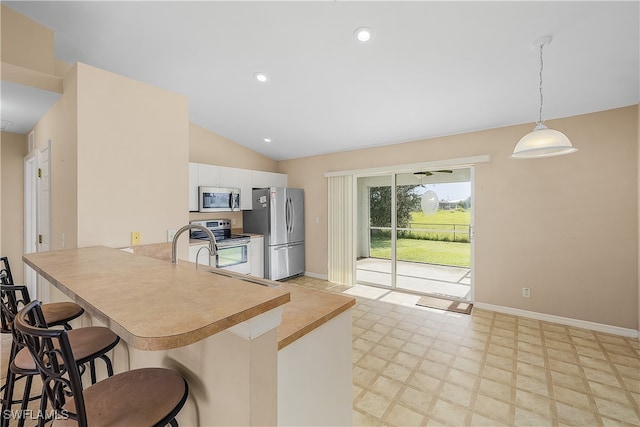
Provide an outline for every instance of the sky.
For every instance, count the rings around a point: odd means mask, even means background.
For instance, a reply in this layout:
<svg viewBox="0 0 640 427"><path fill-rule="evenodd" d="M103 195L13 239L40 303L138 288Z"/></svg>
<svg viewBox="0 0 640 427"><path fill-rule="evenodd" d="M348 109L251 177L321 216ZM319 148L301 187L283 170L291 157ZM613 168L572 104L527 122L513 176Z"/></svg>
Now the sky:
<svg viewBox="0 0 640 427"><path fill-rule="evenodd" d="M471 182L456 182L454 183L423 184L421 187L415 188L416 192L420 195L429 190L433 191L437 194L439 201L447 201L462 200L471 196Z"/></svg>

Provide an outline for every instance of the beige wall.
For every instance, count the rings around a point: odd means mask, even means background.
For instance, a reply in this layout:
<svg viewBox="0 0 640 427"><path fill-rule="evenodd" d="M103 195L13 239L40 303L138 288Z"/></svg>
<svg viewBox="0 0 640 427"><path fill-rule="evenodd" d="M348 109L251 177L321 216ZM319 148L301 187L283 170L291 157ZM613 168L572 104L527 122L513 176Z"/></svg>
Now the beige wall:
<svg viewBox="0 0 640 427"><path fill-rule="evenodd" d="M63 81L64 93L54 105L36 124L33 129L36 147L41 150L51 141L51 160L50 169L51 191L51 230L50 250L63 249L62 234L65 234L65 248L72 248L77 247L78 234L77 229L77 165L78 161L77 154L77 68L73 67Z"/></svg>
<svg viewBox="0 0 640 427"><path fill-rule="evenodd" d="M62 93L62 78L68 69L67 65L54 59L54 35L53 31L29 19L2 4L1 9L1 58L2 62L1 71L2 80L37 88L58 93Z"/></svg>
<svg viewBox="0 0 640 427"><path fill-rule="evenodd" d="M0 138L0 197L2 201L0 205L0 254L9 258L13 277L16 283L23 283L23 270L21 257L23 253L24 191L24 158L27 153L25 136L6 132L2 132Z"/></svg>
<svg viewBox="0 0 640 427"><path fill-rule="evenodd" d="M1 9L1 25L2 29L1 52L2 62L12 64L32 70L52 75L55 71L54 48L54 32L7 7L2 4Z"/></svg>
<svg viewBox="0 0 640 427"><path fill-rule="evenodd" d="M265 171L272 172L277 172L277 162L269 158L207 130L195 124L190 123L189 132L189 161L199 163L211 164L221 166Z"/></svg>
<svg viewBox="0 0 640 427"><path fill-rule="evenodd" d="M532 129L533 125L522 125L414 142L279 162L279 172L288 173L290 186L304 188L306 207L306 271L327 276L327 183L324 173L458 158L489 154L493 161L476 166L475 183L475 301L628 328L638 328L638 106L625 108L547 122L548 126L566 133L579 151L569 156L532 160L513 160L508 158L518 140ZM522 287L531 287L531 299L521 298ZM320 224L315 224L315 217L320 217Z"/></svg>
<svg viewBox="0 0 640 427"><path fill-rule="evenodd" d="M115 247L130 245L132 231L142 232L142 244L166 242L168 229L177 229L188 223L188 192L189 131L188 102L186 97L82 64L78 64L78 246L104 245Z"/></svg>
<svg viewBox="0 0 640 427"><path fill-rule="evenodd" d="M51 249L62 249L63 235L67 248L100 245L119 247L130 245L132 231L141 231L143 244L166 242L168 229L177 229L188 222L188 150L189 140L188 103L185 97L83 64L76 64L66 76L64 95L34 128L37 146L42 147L50 139L52 159L51 170L52 206Z"/></svg>

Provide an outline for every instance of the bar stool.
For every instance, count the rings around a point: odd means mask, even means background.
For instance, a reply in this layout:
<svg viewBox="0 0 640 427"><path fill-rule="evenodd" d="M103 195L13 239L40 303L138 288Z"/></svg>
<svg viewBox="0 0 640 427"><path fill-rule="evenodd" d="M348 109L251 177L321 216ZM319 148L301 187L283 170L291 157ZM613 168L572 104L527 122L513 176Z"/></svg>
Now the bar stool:
<svg viewBox="0 0 640 427"><path fill-rule="evenodd" d="M63 325L68 330L72 329L68 322L84 314L84 309L76 303L70 302L58 302L56 303L49 303L41 305L43 312L49 326ZM13 278L9 262L8 257L0 257L0 280L3 285L16 285ZM17 298L17 302L23 306L30 302L28 291L25 288L25 292L21 292L21 298ZM1 333L10 333L9 326L4 316L1 317Z"/></svg>
<svg viewBox="0 0 640 427"><path fill-rule="evenodd" d="M73 331L47 328L38 301L33 301L20 311L14 321L15 329L29 350L43 379L44 394L51 403L56 416L53 417L53 427L77 426L82 427L90 426L94 427L123 425L136 426L178 426L175 418L185 403L188 395L188 387L185 379L175 371L163 368L145 368L132 370L109 377L83 390L77 363L72 347L70 336Z"/></svg>
<svg viewBox="0 0 640 427"><path fill-rule="evenodd" d="M8 329L13 335L11 350L2 400L1 426L7 425L11 414L11 408L13 404L20 404L21 411L18 420L18 426L23 426L25 421L26 409L29 402L40 398L40 395L31 397L31 389L33 377L39 374L35 363L19 334L17 334L13 324L19 309L30 303L27 288L22 285L11 285L1 284L1 291L2 296L0 308L2 312L1 316ZM89 364L92 384L96 382L95 359L99 358L104 361L109 376L113 375L112 363L106 354L118 344L120 338L106 327L87 327L73 330L69 330L69 336L74 354L82 372L86 369L85 364ZM24 392L21 399L14 399L14 392L16 381L25 378ZM57 324L63 326L64 330L71 328L60 318ZM47 317L43 314L43 324L47 324ZM52 310L47 313L59 313L57 310Z"/></svg>
<svg viewBox="0 0 640 427"><path fill-rule="evenodd" d="M33 377L33 373L26 375L17 375L11 371L11 363L15 358L21 348L12 340L5 379L5 383L0 387L2 412L0 416L0 427L7 425L6 410L10 410L14 404L21 404L21 410L25 410L29 402L38 399L41 395L30 396ZM26 286L20 285L15 285L7 257L0 257L0 277L2 309L0 311L0 334L12 334L12 322L19 309L31 302ZM43 310L45 318L50 325L61 325L66 329L71 330L70 321L84 314L84 309L77 304L70 302L43 304ZM14 399L15 382L25 378L25 385L22 398ZM19 419L19 426L24 425L24 419Z"/></svg>

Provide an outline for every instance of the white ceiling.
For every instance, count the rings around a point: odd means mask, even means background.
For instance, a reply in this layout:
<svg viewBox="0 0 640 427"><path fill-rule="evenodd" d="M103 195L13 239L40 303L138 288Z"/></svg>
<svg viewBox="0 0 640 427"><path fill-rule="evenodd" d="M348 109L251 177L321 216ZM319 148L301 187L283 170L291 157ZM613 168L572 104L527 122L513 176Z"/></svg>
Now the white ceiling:
<svg viewBox="0 0 640 427"><path fill-rule="evenodd" d="M214 2L58 2L2 1L6 5L55 31L56 58L68 63L82 62L186 95L189 99L190 121L274 159L279 160L402 142L537 121L539 102L539 53L531 46L540 36L551 35L554 39L544 50L544 119L565 117L640 103L640 2L579 1L559 2L304 1ZM364 26L374 29L374 39L367 44L358 43L353 36L354 29ZM252 77L256 71L268 73L271 81L262 85ZM2 89L2 119L20 121L5 114L5 84Z"/></svg>

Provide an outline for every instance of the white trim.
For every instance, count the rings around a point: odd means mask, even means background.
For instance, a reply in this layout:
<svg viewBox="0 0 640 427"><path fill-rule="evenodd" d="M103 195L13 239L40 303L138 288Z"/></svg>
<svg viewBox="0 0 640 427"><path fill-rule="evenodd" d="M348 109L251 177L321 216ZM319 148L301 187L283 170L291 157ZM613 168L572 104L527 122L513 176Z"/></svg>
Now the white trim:
<svg viewBox="0 0 640 427"><path fill-rule="evenodd" d="M321 280L328 281L328 275L323 275L305 271L304 274L304 276L306 276L317 279Z"/></svg>
<svg viewBox="0 0 640 427"><path fill-rule="evenodd" d="M330 177L350 175L371 175L387 173L398 173L409 172L417 170L426 170L434 168L452 167L459 168L463 168L470 167L479 163L486 163L491 161L491 155L483 155L479 156L467 157L452 159L440 160L427 162L398 165L392 165L374 168L331 172L325 172L324 177Z"/></svg>
<svg viewBox="0 0 640 427"><path fill-rule="evenodd" d="M470 289L470 293L469 297L470 301L475 301L475 288L476 266L476 261L475 256L476 252L475 247L475 217L476 195L475 188L476 184L475 177L475 166L469 166L470 174L470 197L471 195L470 206L471 215L470 222L470 283L469 281Z"/></svg>
<svg viewBox="0 0 640 427"><path fill-rule="evenodd" d="M633 338L640 338L640 331L632 329L625 328L593 322L553 315L512 308L484 303L474 302L474 308L480 309L513 315L570 326L601 332Z"/></svg>
<svg viewBox="0 0 640 427"><path fill-rule="evenodd" d="M27 153L31 154L35 148L35 134L33 130L28 134L27 143Z"/></svg>
<svg viewBox="0 0 640 427"><path fill-rule="evenodd" d="M24 216L23 239L23 253L28 253L37 252L37 176L38 160L36 150L31 150L24 158ZM38 291L37 284L38 280L36 272L24 262L24 283L27 287L31 299L39 299L43 300L43 296ZM33 135L32 131L29 136Z"/></svg>

